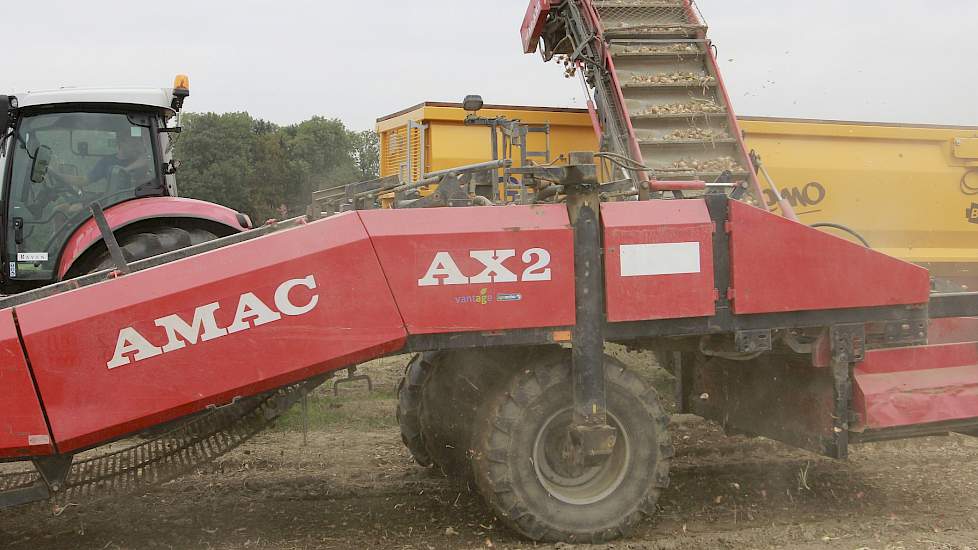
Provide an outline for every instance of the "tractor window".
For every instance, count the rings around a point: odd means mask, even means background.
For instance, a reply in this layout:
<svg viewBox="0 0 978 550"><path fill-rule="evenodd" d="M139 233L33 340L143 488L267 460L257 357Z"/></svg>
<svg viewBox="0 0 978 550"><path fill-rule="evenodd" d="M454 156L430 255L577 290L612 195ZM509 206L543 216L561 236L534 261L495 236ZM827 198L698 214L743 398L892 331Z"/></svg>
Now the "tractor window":
<svg viewBox="0 0 978 550"><path fill-rule="evenodd" d="M24 116L18 128L12 156L13 163L9 191L9 217L3 222L7 224L8 277L20 280L49 280L54 278L61 250L68 238L90 215L89 205L96 200L105 208L134 197L153 193L146 190L158 189L159 177L153 144L152 116L144 114L65 112Z"/></svg>

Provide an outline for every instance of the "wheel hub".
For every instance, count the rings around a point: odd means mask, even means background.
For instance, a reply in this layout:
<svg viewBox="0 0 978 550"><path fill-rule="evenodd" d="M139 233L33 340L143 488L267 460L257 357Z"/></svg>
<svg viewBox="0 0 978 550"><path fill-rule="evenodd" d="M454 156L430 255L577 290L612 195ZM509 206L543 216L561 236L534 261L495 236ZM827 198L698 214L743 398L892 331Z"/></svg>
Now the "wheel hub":
<svg viewBox="0 0 978 550"><path fill-rule="evenodd" d="M620 485L628 470L630 445L628 434L622 430L620 422L609 412L608 419L609 425L616 430L617 437L609 453L605 456L591 457L587 460L581 460L579 446L573 442L570 433L572 413L570 408L558 412L545 421L537 435L533 452L534 467L539 481L552 497L569 504L584 505L600 501L616 490Z"/></svg>

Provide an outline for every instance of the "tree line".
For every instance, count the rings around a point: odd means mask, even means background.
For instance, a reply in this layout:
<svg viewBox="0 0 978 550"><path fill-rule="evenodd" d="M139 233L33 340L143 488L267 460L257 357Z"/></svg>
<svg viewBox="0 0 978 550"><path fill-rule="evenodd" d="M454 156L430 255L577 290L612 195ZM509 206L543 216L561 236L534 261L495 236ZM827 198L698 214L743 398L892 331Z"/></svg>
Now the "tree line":
<svg viewBox="0 0 978 550"><path fill-rule="evenodd" d="M283 209L291 216L303 214L310 202L312 192L324 186L376 178L379 170L379 148L377 136L373 131L351 131L339 120L316 116L297 124L283 126L240 112L236 113L186 113L181 122L183 129L176 139L173 150L174 158L180 163L177 175L179 194L224 205L246 213L258 224L269 218L281 218Z"/></svg>

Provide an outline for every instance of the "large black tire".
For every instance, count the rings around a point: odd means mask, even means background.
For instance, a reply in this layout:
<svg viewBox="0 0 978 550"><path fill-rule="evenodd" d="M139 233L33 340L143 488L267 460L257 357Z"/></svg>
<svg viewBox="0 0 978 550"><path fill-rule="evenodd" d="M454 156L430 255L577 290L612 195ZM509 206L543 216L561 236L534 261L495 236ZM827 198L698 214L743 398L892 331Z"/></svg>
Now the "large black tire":
<svg viewBox="0 0 978 550"><path fill-rule="evenodd" d="M571 419L572 378L570 352L565 352L548 361L524 365L482 408L473 443L474 451L472 462L476 484L495 514L514 530L536 541L602 543L622 536L642 519L654 513L660 490L668 486L668 460L673 454L667 428L668 419L661 408L655 391L609 356L605 360L609 423L617 429L618 437L613 453L601 465L588 468L569 463L563 452Z"/></svg>
<svg viewBox="0 0 978 550"><path fill-rule="evenodd" d="M205 229L196 227L185 228L164 226L160 225L149 227L139 231L122 236L119 240L120 247L127 262L130 263L216 239L217 235ZM91 273L111 268L114 264L109 252L107 249L92 260L85 272Z"/></svg>
<svg viewBox="0 0 978 550"><path fill-rule="evenodd" d="M432 369L422 389L422 405L420 409L420 422L426 451L439 471L450 478L467 481L472 478L470 461L474 428L478 412L481 406L509 376L514 367L528 355L547 352L547 347L525 348L496 348L456 350L441 352L432 361Z"/></svg>
<svg viewBox="0 0 978 550"><path fill-rule="evenodd" d="M404 375L399 382L397 389L398 402L395 411L395 416L399 426L402 441L417 463L424 467L432 466L432 461L426 450L421 430L420 415L422 389L431 367L432 352L416 354L406 366Z"/></svg>
<svg viewBox="0 0 978 550"><path fill-rule="evenodd" d="M402 440L417 462L424 467L433 466L445 476L460 479L470 479L472 475L470 461L472 437L478 410L487 398L495 393L498 387L508 379L513 369L528 359L554 353L559 347L539 347L475 349L428 352L415 356L409 364L398 387L398 404L396 414L401 431Z"/></svg>

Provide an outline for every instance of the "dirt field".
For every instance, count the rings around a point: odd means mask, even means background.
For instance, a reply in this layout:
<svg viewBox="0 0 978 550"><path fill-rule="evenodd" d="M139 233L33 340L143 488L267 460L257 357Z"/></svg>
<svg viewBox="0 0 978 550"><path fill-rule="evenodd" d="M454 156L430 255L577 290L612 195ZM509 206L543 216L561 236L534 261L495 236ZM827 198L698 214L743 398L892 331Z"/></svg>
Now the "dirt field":
<svg viewBox="0 0 978 550"><path fill-rule="evenodd" d="M327 548L433 549L452 548L573 548L569 545L534 545L515 536L496 522L477 494L416 465L400 443L393 417L394 388L404 360L395 358L374 363L361 370L372 375L376 389L369 395L363 383L340 387L341 398L333 400L327 386L310 402L308 444L304 446L299 411L293 411L276 430L264 433L218 462L205 466L194 474L136 495L114 497L54 510L47 504L0 512L0 547L15 549L265 548L270 549ZM846 464L824 459L765 440L725 436L713 425L692 417L674 416L672 431L678 454L672 464L672 486L662 496L658 517L641 525L629 539L597 548L686 549L717 548L978 549L978 437L928 438L855 447ZM669 396L668 378L659 369L642 369ZM648 364L648 357L628 356L632 365Z"/></svg>

